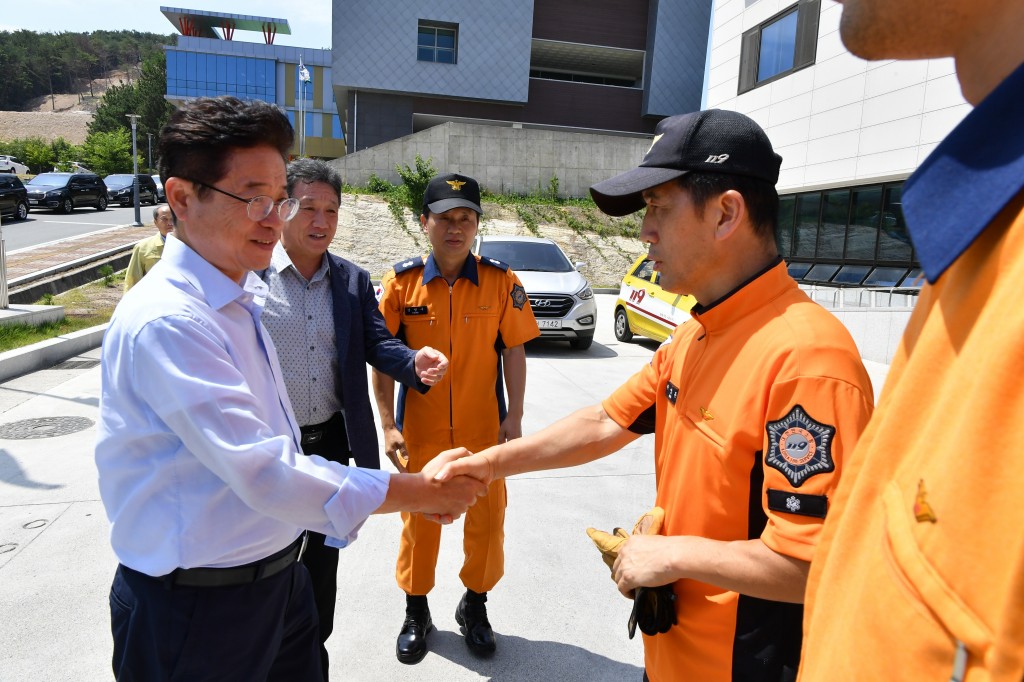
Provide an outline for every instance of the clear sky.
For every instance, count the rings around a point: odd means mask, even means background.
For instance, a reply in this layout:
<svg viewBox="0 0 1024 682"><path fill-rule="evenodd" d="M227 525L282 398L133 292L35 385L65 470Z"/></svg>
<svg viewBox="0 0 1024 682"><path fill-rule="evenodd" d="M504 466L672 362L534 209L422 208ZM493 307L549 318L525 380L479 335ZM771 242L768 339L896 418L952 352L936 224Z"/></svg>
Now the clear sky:
<svg viewBox="0 0 1024 682"><path fill-rule="evenodd" d="M41 32L89 32L97 30L136 30L167 34L179 32L160 11L160 6L259 16L288 20L292 35L277 35L274 44L318 48L331 48L331 0L301 0L297 2L284 2L277 0L173 0L162 2L150 0L2 0L3 8L0 12L0 31L26 29ZM263 42L260 32L236 32L235 39L250 42Z"/></svg>

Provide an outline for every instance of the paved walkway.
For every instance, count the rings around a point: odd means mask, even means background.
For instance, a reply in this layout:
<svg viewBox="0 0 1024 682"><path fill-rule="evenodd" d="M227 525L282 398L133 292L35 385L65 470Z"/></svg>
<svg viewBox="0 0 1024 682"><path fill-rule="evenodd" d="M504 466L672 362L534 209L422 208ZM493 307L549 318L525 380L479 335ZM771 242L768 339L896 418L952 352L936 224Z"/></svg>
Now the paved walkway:
<svg viewBox="0 0 1024 682"><path fill-rule="evenodd" d="M46 271L80 259L87 258L116 249L129 248L141 239L151 236L155 229L152 224L146 224L140 227L122 226L32 247L7 254L7 278L10 283L39 271Z"/></svg>

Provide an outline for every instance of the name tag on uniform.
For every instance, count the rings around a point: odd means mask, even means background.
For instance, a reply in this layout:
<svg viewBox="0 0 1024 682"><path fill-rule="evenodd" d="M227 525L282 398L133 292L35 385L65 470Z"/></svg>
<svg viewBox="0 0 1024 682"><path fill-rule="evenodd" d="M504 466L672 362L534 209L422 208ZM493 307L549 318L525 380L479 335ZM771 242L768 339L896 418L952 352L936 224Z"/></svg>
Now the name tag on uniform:
<svg viewBox="0 0 1024 682"><path fill-rule="evenodd" d="M416 307L405 307L405 315L424 315L428 313L428 306L418 306Z"/></svg>
<svg viewBox="0 0 1024 682"><path fill-rule="evenodd" d="M669 381L666 386L665 393L666 397L671 404L675 405L679 394L679 389L675 386Z"/></svg>

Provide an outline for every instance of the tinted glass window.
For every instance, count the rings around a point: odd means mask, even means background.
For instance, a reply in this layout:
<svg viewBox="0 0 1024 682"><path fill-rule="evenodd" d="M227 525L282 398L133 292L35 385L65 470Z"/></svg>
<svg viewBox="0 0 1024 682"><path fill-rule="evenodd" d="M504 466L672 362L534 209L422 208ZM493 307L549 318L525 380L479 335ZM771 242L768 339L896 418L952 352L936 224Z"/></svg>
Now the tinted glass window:
<svg viewBox="0 0 1024 682"><path fill-rule="evenodd" d="M924 274L921 268L913 268L901 282L899 286L911 288L919 288L923 286L925 282Z"/></svg>
<svg viewBox="0 0 1024 682"><path fill-rule="evenodd" d="M912 256L912 248L909 235L903 217L901 209L901 202L902 186L886 187L880 219L878 259L884 261L910 261Z"/></svg>
<svg viewBox="0 0 1024 682"><path fill-rule="evenodd" d="M850 194L849 190L827 191L824 196L825 200L817 251L817 258L842 258L846 236L846 227L849 210L849 202Z"/></svg>
<svg viewBox="0 0 1024 682"><path fill-rule="evenodd" d="M654 262L650 260L644 260L636 269L633 276L649 281L654 270Z"/></svg>
<svg viewBox="0 0 1024 682"><path fill-rule="evenodd" d="M877 186L854 190L853 195L849 228L847 234L847 244L846 257L851 259L874 260L877 240L882 193L882 188Z"/></svg>
<svg viewBox="0 0 1024 682"><path fill-rule="evenodd" d="M868 265L847 265L842 267L832 280L833 283L852 285L860 284L864 279L871 267Z"/></svg>
<svg viewBox="0 0 1024 682"><path fill-rule="evenodd" d="M758 66L757 81L764 80L793 68L796 44L797 22L797 11L795 10L762 28Z"/></svg>
<svg viewBox="0 0 1024 682"><path fill-rule="evenodd" d="M829 282L841 266L837 264L818 264L813 266L810 270L804 277L804 281L821 282Z"/></svg>
<svg viewBox="0 0 1024 682"><path fill-rule="evenodd" d="M821 193L798 195L797 199L795 231L794 235L793 256L811 258L815 257L821 202Z"/></svg>
<svg viewBox="0 0 1024 682"><path fill-rule="evenodd" d="M776 236L776 240L779 253L785 258L789 257L791 254L793 243L794 211L795 205L795 197L791 196L780 197L779 206L779 212Z"/></svg>
<svg viewBox="0 0 1024 682"><path fill-rule="evenodd" d="M864 281L864 286L894 286L899 283L907 272L906 268L880 267L874 269L868 277Z"/></svg>
<svg viewBox="0 0 1024 682"><path fill-rule="evenodd" d="M790 276L797 280L799 280L804 277L811 267L811 263L789 263L787 267Z"/></svg>
<svg viewBox="0 0 1024 682"><path fill-rule="evenodd" d="M522 242L484 241L481 245L480 255L501 261L509 265L515 271L569 272L574 269L569 261L555 244L536 242Z"/></svg>

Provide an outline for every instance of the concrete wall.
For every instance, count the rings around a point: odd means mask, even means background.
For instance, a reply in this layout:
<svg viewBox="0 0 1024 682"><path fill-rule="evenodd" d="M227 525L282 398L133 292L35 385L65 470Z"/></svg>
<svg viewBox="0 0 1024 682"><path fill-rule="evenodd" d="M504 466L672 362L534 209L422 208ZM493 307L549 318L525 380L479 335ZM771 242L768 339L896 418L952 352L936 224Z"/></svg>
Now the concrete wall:
<svg viewBox="0 0 1024 682"><path fill-rule="evenodd" d="M651 144L650 139L555 131L476 125L449 122L330 162L342 175L345 183L364 187L372 173L397 184L401 181L394 168L398 164L413 166L416 154L430 160L439 173L458 172L475 178L487 189L496 193L528 194L539 189L547 190L551 176L557 176L562 196L585 197L591 185L619 173L636 167Z"/></svg>
<svg viewBox="0 0 1024 682"><path fill-rule="evenodd" d="M842 5L826 0L821 3L815 64L737 96L742 33L794 4L794 0L717 0L713 16L707 107L741 111L757 121L765 130L783 160L778 188L783 193L800 189L857 184L882 179L897 179L908 176L970 109L959 91L952 60L866 62L850 54L842 44L838 29Z"/></svg>

